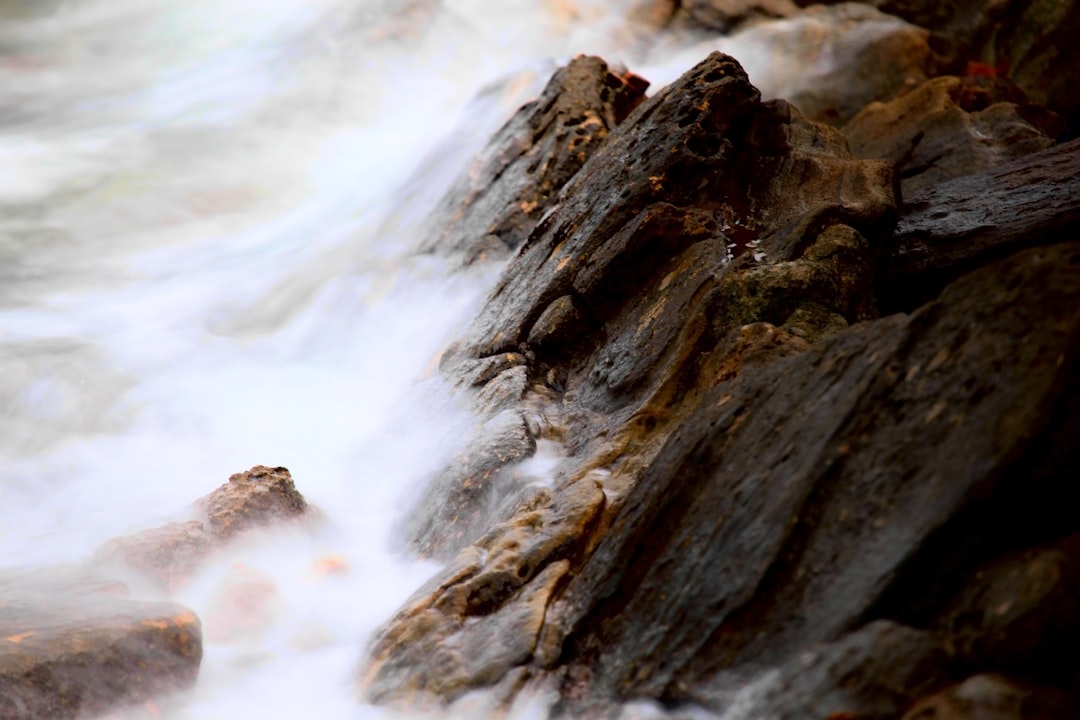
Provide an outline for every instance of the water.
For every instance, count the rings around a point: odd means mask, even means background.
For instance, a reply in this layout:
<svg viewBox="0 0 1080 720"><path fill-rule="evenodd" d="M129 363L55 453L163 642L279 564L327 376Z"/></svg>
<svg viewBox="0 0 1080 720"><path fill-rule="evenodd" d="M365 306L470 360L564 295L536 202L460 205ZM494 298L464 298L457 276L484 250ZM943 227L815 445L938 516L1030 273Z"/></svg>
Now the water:
<svg viewBox="0 0 1080 720"><path fill-rule="evenodd" d="M193 692L117 715L132 718L361 718L385 716L354 698L351 679L366 639L434 569L392 546L393 526L421 480L455 451L455 442L473 422L431 369L439 351L474 311L499 269L490 267L450 276L436 259L410 256L417 224L476 148L515 108L540 90L556 60L587 50L615 58L636 39L615 3L340 0L1 0L0 10L0 281L0 570L83 562L103 540L181 517L191 502L253 464L287 465L304 495L327 515L319 531L282 530L261 534L215 559L173 597L195 609L204 622L205 654L199 683ZM258 612L230 617L228 597L238 591L254 595Z"/></svg>

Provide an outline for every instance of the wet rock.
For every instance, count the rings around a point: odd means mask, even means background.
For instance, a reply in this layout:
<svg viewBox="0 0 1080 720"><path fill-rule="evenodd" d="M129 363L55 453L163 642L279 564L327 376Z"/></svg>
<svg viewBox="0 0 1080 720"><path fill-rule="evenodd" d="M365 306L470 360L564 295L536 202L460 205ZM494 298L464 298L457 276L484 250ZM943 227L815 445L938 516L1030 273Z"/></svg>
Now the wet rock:
<svg viewBox="0 0 1080 720"><path fill-rule="evenodd" d="M635 414L647 425L651 413L640 408L652 395L675 391L676 379L734 327L763 320L779 325L790 320L796 332L817 339L848 324L876 315L870 280L875 254L859 228L872 237L889 224L894 205L890 164L853 159L838 131L808 123L787 102L762 103L735 61L716 53L673 86L649 101L608 140L564 190L565 199L532 234L466 336L445 354L440 369L468 385L481 385L513 368L525 366L509 380L543 379L552 392L550 415L561 418L571 451L598 431L594 421L618 428ZM446 557L478 534L489 511L488 488L504 485L503 498L515 496L500 467L521 459L533 450L521 432L507 443L472 442L469 459L453 462L416 508L409 535L423 551ZM482 391L486 413L492 397L512 398L520 384L504 394L502 378L495 389ZM532 410L513 404L505 409L528 417ZM618 194L592 192L595 187L622 188Z"/></svg>
<svg viewBox="0 0 1080 720"><path fill-rule="evenodd" d="M1063 127L1049 122L1050 134L1045 133L1025 118L1027 103L1021 92L1002 79L971 77L941 77L931 80L888 103L870 103L843 128L853 151L858 157L887 159L896 163L904 196L932 187L946 180L990 169L1011 160L1048 148ZM1047 118L1035 117L1036 122L1044 122Z"/></svg>
<svg viewBox="0 0 1080 720"><path fill-rule="evenodd" d="M463 341L444 361L444 370L508 352L534 357L534 368L554 360L586 330L602 336L597 327L636 325L641 342L637 351L643 362L660 356L683 322L670 323L694 296L708 293L700 286L726 265L750 273L763 264L798 261L826 228L841 223L873 235L894 207L890 165L852 159L840 133L807 122L786 102L763 103L735 60L717 53L649 101L608 140L564 189L564 202L539 225L513 261ZM562 326L551 319L560 303L574 308L574 322ZM842 315L860 302L845 297L839 300ZM618 193L593 193L595 187L620 188ZM528 337L542 340L541 347L529 348Z"/></svg>
<svg viewBox="0 0 1080 720"><path fill-rule="evenodd" d="M920 658L941 658L927 634L872 621L886 618L910 627L932 626L964 580L1007 547L1032 547L1039 532L1072 533L1068 512L1077 494L1067 482L1080 388L1073 379L1080 350L1080 244L1060 244L1023 253L966 275L917 312L878 319L873 275L896 216L892 163L854 159L839 131L809 122L786 101L763 102L735 60L716 53L642 105L614 131L563 188L560 201L533 229L465 335L444 355L441 370L481 394L497 383L486 399L532 435L525 404L538 401L557 422L564 455L548 482L503 501L493 530L490 504L463 475L437 491L458 518L447 524L431 513L422 530L452 561L379 632L361 682L374 700L459 697L466 689L539 677L557 684L563 714L614 716L613 702L707 703L731 711L741 683L757 677L769 708L798 718L800 705L890 718L925 689ZM507 653L484 655L472 643L480 617L505 621ZM1025 158L1028 180L1049 167L1068 177L1067 161L1047 151ZM489 452L483 472L504 472L518 457ZM865 690L863 710L843 708L846 687ZM796 692L787 706L774 678L790 678ZM487 518L464 534L457 530L476 516ZM1001 167L940 186L1005 172ZM799 672L799 657L817 658Z"/></svg>
<svg viewBox="0 0 1080 720"><path fill-rule="evenodd" d="M969 672L988 669L1033 674L1069 685L1080 678L1080 534L1075 534L1060 542L1004 557L978 569L951 601L937 622L951 652Z"/></svg>
<svg viewBox="0 0 1080 720"><path fill-rule="evenodd" d="M215 538L226 540L245 532L272 524L294 520L304 515L308 509L306 501L296 489L289 471L282 467L256 466L247 471L232 475L227 482L204 498L196 502L196 507L205 515L207 528Z"/></svg>
<svg viewBox="0 0 1080 720"><path fill-rule="evenodd" d="M850 720L893 720L905 709L912 697L918 697L947 679L947 657L931 633L908 628L886 621L877 621L833 643L808 649L781 667L763 672L736 689L726 688L716 682L695 688L692 693L695 698L727 720L753 720L759 718L774 720L799 720L803 718L846 718Z"/></svg>
<svg viewBox="0 0 1080 720"><path fill-rule="evenodd" d="M570 568L570 559L580 552L581 538L586 537L605 500L602 490L587 477L565 488L555 498L549 493L539 497L510 520L497 525L473 545L464 549L445 569L416 595L375 637L369 662L360 674L360 687L370 699L381 702L393 699L419 703L432 696L440 701L452 700L471 688L493 684L515 667L531 659L550 599Z"/></svg>
<svg viewBox="0 0 1080 720"><path fill-rule="evenodd" d="M560 190L611 132L642 101L647 83L632 74L614 71L598 57L580 56L556 72L539 98L523 107L492 139L486 148L448 192L433 216L422 251L456 255L466 264L482 257L501 257L521 244L539 219L555 203Z"/></svg>
<svg viewBox="0 0 1080 720"><path fill-rule="evenodd" d="M508 408L486 421L468 443L464 453L453 459L446 469L428 482L423 493L406 520L404 529L407 540L422 556L446 560L484 533L493 520L506 518L517 503L528 494L528 479L514 477L512 466L532 455L536 449L536 442L525 419L519 411Z"/></svg>
<svg viewBox="0 0 1080 720"><path fill-rule="evenodd" d="M976 500L1026 481L1026 472L1013 463L1049 425L1080 348L1080 246L1073 244L1024 253L966 277L918 313L857 325L801 353L757 367L750 366L704 390L656 457L631 486L599 544L549 609L542 640L560 649L550 655L571 666L567 689L586 687L602 696L680 699L684 687L743 668L781 664L811 644L836 640L850 624L871 613L915 555L941 555L942 530ZM907 602L925 592L926 576L917 573L905 584ZM1061 463L1041 486L1068 488Z"/></svg>
<svg viewBox="0 0 1080 720"><path fill-rule="evenodd" d="M1080 715L1080 698L1059 689L1023 683L998 675L978 675L919 702L903 716L902 720L1062 720Z"/></svg>
<svg viewBox="0 0 1080 720"><path fill-rule="evenodd" d="M729 57L714 53L675 85L648 101L608 139L564 189L563 201L530 235L465 338L443 357L442 371L460 378L485 378L476 371L492 358L521 358L531 378L550 378L552 413L567 425L561 433L570 452L551 489L515 500L517 509L497 531L464 548L448 572L452 577L390 623L375 649L378 679L379 697L433 685L413 678L436 672L426 660L453 630L442 610L490 614L503 608L507 590L517 591L544 561L529 558L532 533L556 526L564 550L539 553L574 565L600 541L634 477L662 445L663 429L696 401L698 377L705 387L742 367L808 350L808 339L760 323L791 321L791 327L816 341L875 313L869 280L874 252L866 237L879 237L895 206L890 164L853 159L840 132L807 122L786 102L762 103L739 66ZM461 475L437 499L420 502L427 547L454 549L469 540L456 527L489 512L474 490L479 484ZM559 662L561 635L547 633L547 619L531 656L542 666ZM504 451L484 455L484 472L509 458ZM587 501L576 501L569 488L588 492ZM480 590L471 576L485 563ZM618 194L592 192L595 187L622 188ZM447 470L448 477L470 463L458 461ZM488 554L493 542L506 549L503 555ZM497 541L516 527L510 541ZM450 507L450 522L438 511Z"/></svg>
<svg viewBox="0 0 1080 720"><path fill-rule="evenodd" d="M957 178L906 197L905 207L887 251L886 266L879 282L878 297L884 310L910 310L935 296L946 283L979 265L1026 246L1073 240L1080 229L1080 140L1064 143L977 174Z"/></svg>
<svg viewBox="0 0 1080 720"><path fill-rule="evenodd" d="M311 517L311 511L303 496L297 491L288 469L256 466L247 471L232 475L228 482L195 503L193 510L198 519L172 523L108 541L95 552L94 561L101 566L121 566L131 570L167 589L172 590L186 583L200 564L225 543L247 532L269 526Z"/></svg>
<svg viewBox="0 0 1080 720"><path fill-rule="evenodd" d="M122 600L75 588L7 578L0 580L3 589L0 604L0 718L7 720L54 720L93 716L117 707L145 701L194 685L202 656L201 625L193 613L180 605Z"/></svg>

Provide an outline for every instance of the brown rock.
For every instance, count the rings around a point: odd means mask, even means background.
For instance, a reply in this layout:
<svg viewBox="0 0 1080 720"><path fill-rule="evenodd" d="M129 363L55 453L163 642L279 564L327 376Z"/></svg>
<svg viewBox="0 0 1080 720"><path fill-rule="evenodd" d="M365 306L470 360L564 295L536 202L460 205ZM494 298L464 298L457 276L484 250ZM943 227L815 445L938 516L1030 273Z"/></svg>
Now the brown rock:
<svg viewBox="0 0 1080 720"><path fill-rule="evenodd" d="M360 674L361 688L370 699L380 702L392 699L414 703L427 699L452 700L470 688L493 684L515 667L532 658L550 598L570 567L569 559L582 551L580 545L604 504L604 493L591 479L585 478L562 489L555 499L548 493L522 509L512 520L495 526L488 534L461 552L451 564L418 593L374 638L370 660Z"/></svg>
<svg viewBox="0 0 1080 720"><path fill-rule="evenodd" d="M443 578L400 613L379 636L367 680L376 698L438 687L437 674L462 672L438 650L457 632L463 618L502 612L510 593L524 592L540 566L567 559L571 573L605 536L605 529L667 435L662 431L698 401L700 390L747 367L808 350L808 340L754 321L792 322L791 328L815 340L874 313L868 275L874 256L866 238L881 233L894 206L889 164L852 159L839 132L806 122L787 102L762 103L734 60L715 53L674 85L651 99L615 131L563 190L563 201L534 231L462 342L446 355L442 369L471 383L489 362L497 372L507 357L517 358L526 370L531 378L549 378L553 416L564 417L571 456L557 473L554 487L521 499L512 517L462 551ZM541 665L558 664L564 639L549 610L531 657ZM432 542L457 541L453 524L440 521L427 522ZM446 503L461 517L484 517L489 502ZM446 497L463 497L478 485L469 480ZM484 683L495 682L510 666L484 673ZM592 192L595 187L621 188L618 194Z"/></svg>
<svg viewBox="0 0 1080 720"><path fill-rule="evenodd" d="M306 501L296 489L289 471L284 467L271 468L259 465L247 471L230 476L228 482L197 502L196 506L205 516L208 530L216 538L225 540L247 531L272 524L296 519L304 515L308 508Z"/></svg>
<svg viewBox="0 0 1080 720"><path fill-rule="evenodd" d="M51 583L42 585L20 578L9 584L6 578L0 603L0 717L4 720L53 720L94 716L114 707L145 701L194 685L202 656L200 623L193 613L182 606L166 603L136 602L83 593Z"/></svg>
<svg viewBox="0 0 1080 720"><path fill-rule="evenodd" d="M598 416L614 430L634 416L649 424L643 403L670 404L680 373L693 371L698 358L734 327L761 320L780 325L791 319L793 332L813 340L875 313L869 272L874 254L859 228L872 236L887 222L894 205L889 164L852 159L839 132L806 122L787 102L761 103L742 70L732 59L716 54L645 105L619 128L567 186L563 203L548 216L508 267L501 283L464 339L444 355L442 369L470 386L501 378L493 391L482 392L485 406L495 397L511 402L526 382L547 384L555 404L563 393L573 401L543 411L567 426L557 434L577 443L596 436L596 427L586 427ZM411 516L408 536L414 545L440 558L452 555L522 499L519 486L503 468L531 454L533 447L522 423L534 411L520 404L507 407L516 430L506 443L502 431L488 433L434 481ZM618 194L592 192L595 187L622 188Z"/></svg>
<svg viewBox="0 0 1080 720"><path fill-rule="evenodd" d="M185 584L199 565L211 554L226 542L245 532L310 516L309 506L297 490L287 469L256 466L247 471L232 475L228 482L195 503L194 510L199 519L172 523L106 542L95 552L94 561L104 566L119 565L135 571L170 591Z"/></svg>
<svg viewBox="0 0 1080 720"><path fill-rule="evenodd" d="M870 103L843 128L852 150L858 157L887 159L896 163L904 196L932 187L946 180L990 169L1006 162L1047 148L1054 144L1054 139L1025 119L1026 98L1002 79L941 77L931 80L888 103Z"/></svg>

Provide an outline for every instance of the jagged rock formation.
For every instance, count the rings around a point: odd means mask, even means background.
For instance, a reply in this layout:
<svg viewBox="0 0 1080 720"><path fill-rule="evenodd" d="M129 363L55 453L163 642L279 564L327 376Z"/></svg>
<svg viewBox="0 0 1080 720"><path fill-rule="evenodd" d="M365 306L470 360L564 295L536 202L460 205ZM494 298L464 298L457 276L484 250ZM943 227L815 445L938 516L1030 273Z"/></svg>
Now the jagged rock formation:
<svg viewBox="0 0 1080 720"><path fill-rule="evenodd" d="M485 257L503 257L523 242L536 222L554 203L561 189L606 137L642 100L647 83L633 74L613 72L601 58L581 55L556 72L539 98L523 107L495 136L466 172L447 193L431 219L422 251L456 254L466 263Z"/></svg>
<svg viewBox="0 0 1080 720"><path fill-rule="evenodd" d="M1068 512L1080 494L1067 469L1075 462L1080 344L1080 252L1074 145L1055 146L1029 122L1031 143L1017 147L1001 139L1003 157L967 159L901 203L893 170L913 155L860 161L837 130L810 122L785 101L762 102L735 59L715 53L634 111L598 145L529 234L473 324L443 358L440 369L464 387L487 422L462 459L435 480L409 525L414 548L449 564L377 634L360 677L367 696L379 701L453 701L472 688L497 685L502 698L532 685L557 691L556 714L616 716L613 702L640 698L695 705L724 716L897 718L922 694L971 674L1018 670L1011 656L1039 682L1066 688L1080 661L1070 654L1053 672L1037 657L1076 632L1070 595L1077 569L1053 549L1023 555L1078 530ZM979 123L957 91L1018 98L996 83L944 78L920 90L958 105L922 115ZM565 456L547 483L516 475L513 467L541 442L558 444ZM1018 577L1034 579L1028 593L1009 594ZM886 142L886 130L866 130L866 143ZM879 317L879 303L911 313Z"/></svg>

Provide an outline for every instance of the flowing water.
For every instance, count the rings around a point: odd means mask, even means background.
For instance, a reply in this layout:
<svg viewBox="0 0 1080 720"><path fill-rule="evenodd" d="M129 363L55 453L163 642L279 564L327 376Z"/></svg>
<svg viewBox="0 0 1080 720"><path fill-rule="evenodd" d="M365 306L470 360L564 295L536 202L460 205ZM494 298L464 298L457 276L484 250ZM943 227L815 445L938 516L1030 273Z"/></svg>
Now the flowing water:
<svg viewBox="0 0 1080 720"><path fill-rule="evenodd" d="M394 547L394 526L424 477L440 466L473 422L432 370L433 360L482 299L499 268L448 274L437 259L412 255L415 228L471 154L510 113L540 90L555 64L585 50L634 65L643 40L618 2L546 0L0 0L0 496L0 571L83 562L103 540L178 518L193 501L252 464L286 465L302 493L327 516L320 530L267 532L217 558L175 596L204 619L205 654L198 687L155 708L135 709L131 718L365 718L385 715L355 699L351 678L369 634L435 569ZM265 590L260 612L237 631L235 618L218 618L222 595L237 581ZM681 60L678 67L655 66L666 81L693 62Z"/></svg>

